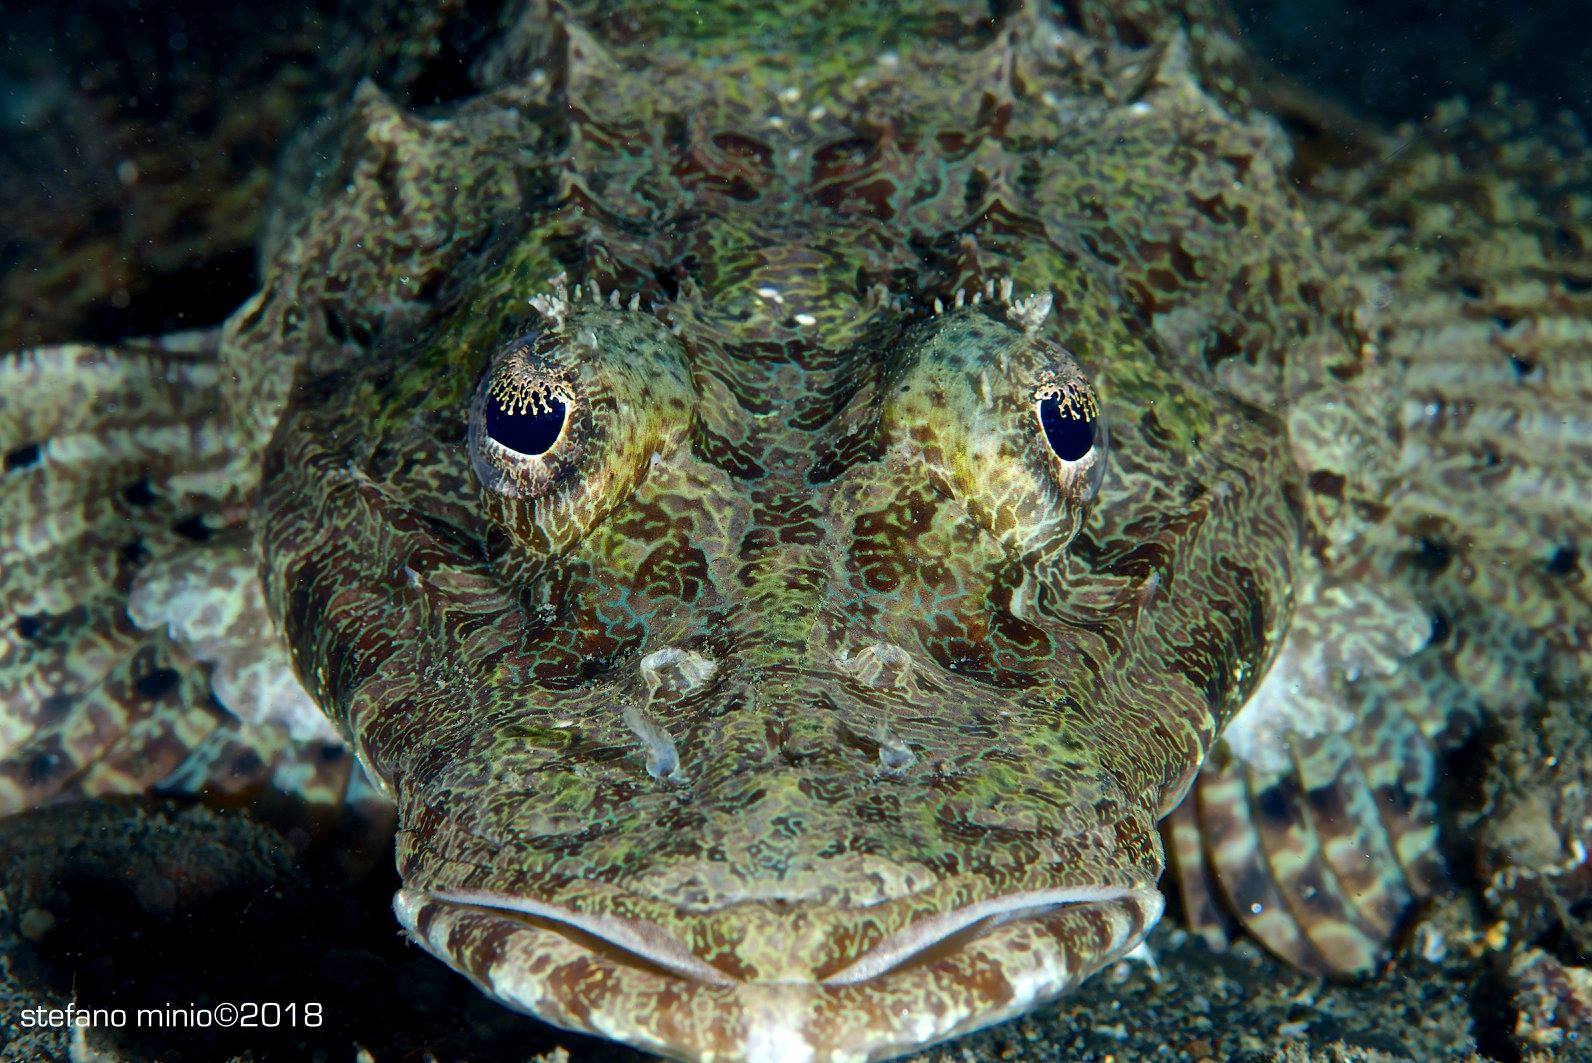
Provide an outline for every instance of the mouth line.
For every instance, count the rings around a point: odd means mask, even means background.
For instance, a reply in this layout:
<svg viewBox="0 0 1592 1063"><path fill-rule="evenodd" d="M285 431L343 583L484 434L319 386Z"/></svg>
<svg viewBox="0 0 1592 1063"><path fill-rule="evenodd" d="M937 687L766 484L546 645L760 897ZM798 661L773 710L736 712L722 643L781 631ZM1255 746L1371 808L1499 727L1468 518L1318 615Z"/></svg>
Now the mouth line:
<svg viewBox="0 0 1592 1063"><path fill-rule="evenodd" d="M921 956L961 945L1005 924L1043 916L1071 906L1139 900L1156 891L1154 886L1080 886L1014 894L983 901L919 921L892 934L836 971L812 980L752 982L735 977L695 955L684 942L651 921L588 914L523 897L468 890L401 890L445 905L531 920L616 961L652 968L709 986L801 984L827 988L854 986L888 975Z"/></svg>
<svg viewBox="0 0 1592 1063"><path fill-rule="evenodd" d="M1152 886L1095 886L1037 891L996 898L921 919L829 972L779 964L780 942L757 939L760 953L777 957L768 978L721 969L690 953L683 941L654 923L585 915L532 899L483 892L399 889L394 908L413 940L507 1006L567 1029L622 1041L676 1060L740 1060L744 1063L876 1063L1015 1016L1076 986L1142 940L1162 914L1162 894Z"/></svg>
<svg viewBox="0 0 1592 1063"><path fill-rule="evenodd" d="M674 974L712 985L731 985L737 980L693 954L682 942L652 922L586 914L531 899L478 891L441 891L414 891L435 901L464 908L531 918L550 925L550 929L571 936L594 939L595 951L617 951Z"/></svg>
<svg viewBox="0 0 1592 1063"><path fill-rule="evenodd" d="M1148 891L1154 892L1154 887L1081 886L1006 895L970 905L926 920L921 920L887 937L844 967L820 980L824 986L855 985L888 974L923 953L947 944L970 931L987 931L1004 924L1050 913L1062 908L1083 904L1128 900Z"/></svg>

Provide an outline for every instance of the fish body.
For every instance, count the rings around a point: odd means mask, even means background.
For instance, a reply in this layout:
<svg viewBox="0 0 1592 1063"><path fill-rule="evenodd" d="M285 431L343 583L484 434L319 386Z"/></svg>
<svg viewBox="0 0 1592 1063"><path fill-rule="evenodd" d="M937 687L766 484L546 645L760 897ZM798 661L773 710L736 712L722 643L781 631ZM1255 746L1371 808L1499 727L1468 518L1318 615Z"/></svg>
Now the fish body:
<svg viewBox="0 0 1592 1063"><path fill-rule="evenodd" d="M905 14L882 49L829 9L789 13L799 44L717 15L675 32L661 13L612 18L533 7L490 59L490 90L435 114L408 114L370 85L352 103L345 146L267 251L264 288L215 335L118 352L61 349L16 360L13 376L52 358L90 384L139 363L150 412L124 429L144 441L106 477L70 476L66 445L35 458L41 485L8 494L46 515L55 481L92 533L96 484L141 473L154 508L202 509L201 535L153 537L94 585L116 621L103 666L143 653L121 688L101 682L109 731L144 721L143 778L77 732L64 763L155 789L272 785L324 800L394 805L401 922L412 938L511 1008L683 1059L882 1059L1004 1019L1052 998L1137 947L1161 915L1163 876L1208 933L1221 907L1299 966L1330 972L1367 968L1408 906L1438 881L1430 787L1434 753L1470 708L1445 699L1454 661L1506 637L1439 632L1432 617L1453 595L1414 562L1439 510L1467 529L1473 518L1431 500L1397 375L1430 370L1427 345L1377 298L1367 232L1300 195L1282 129L1178 31L1143 46L1104 42L1031 8L1000 15L934 6ZM15 804L95 790L16 755ZM66 615L54 583L36 577L19 615ZM12 413L9 438L48 438L64 421ZM103 667L83 640L61 639L69 676ZM1551 537L1574 521L1549 504L1531 528ZM12 728L38 754L35 717ZM214 403L194 421L190 389Z"/></svg>

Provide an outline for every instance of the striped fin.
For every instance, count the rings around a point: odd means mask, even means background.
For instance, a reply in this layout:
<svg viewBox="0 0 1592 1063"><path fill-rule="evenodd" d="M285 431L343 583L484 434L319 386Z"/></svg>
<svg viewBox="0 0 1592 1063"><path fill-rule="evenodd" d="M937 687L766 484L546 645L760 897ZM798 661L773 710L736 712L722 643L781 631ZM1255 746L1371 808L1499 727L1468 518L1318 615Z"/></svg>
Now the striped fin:
<svg viewBox="0 0 1592 1063"><path fill-rule="evenodd" d="M1286 754L1246 760L1221 742L1186 799L1169 819L1167 828L1178 888L1192 929L1218 948L1234 923L1295 966L1323 975L1359 974L1375 967L1414 905L1448 883L1438 841L1441 818L1434 796L1442 753L1471 731L1487 707L1456 674L1454 660L1470 646L1451 632L1435 637L1388 675L1366 676L1339 688L1352 711L1351 726L1332 732L1274 734Z"/></svg>
<svg viewBox="0 0 1592 1063"><path fill-rule="evenodd" d="M237 445L222 412L217 332L203 332L107 347L65 345L0 356L0 597L0 814L76 799L147 792L198 795L213 801L253 802L273 793L321 807L382 804L359 779L353 758L301 688L265 609L244 518L252 485L237 482Z"/></svg>
<svg viewBox="0 0 1592 1063"><path fill-rule="evenodd" d="M1348 253L1363 297L1355 315L1363 363L1350 375L1313 376L1309 366L1296 367L1288 415L1291 437L1312 488L1335 499L1306 506L1322 517L1314 552L1320 567L1302 583L1293 624L1268 673L1226 734L1167 828L1179 884L1196 930L1219 942L1230 919L1302 968L1327 975L1372 968L1413 905L1445 883L1435 796L1441 761L1488 714L1521 712L1584 680L1592 660L1592 508L1584 499L1592 446L1592 154L1573 124L1546 125L1501 98L1482 111L1446 110L1372 167L1318 177L1313 210L1334 244Z"/></svg>
<svg viewBox="0 0 1592 1063"><path fill-rule="evenodd" d="M1402 705L1382 703L1373 694L1387 677L1399 675L1431 640L1426 613L1402 595L1319 572L1300 589L1290 632L1247 704L1228 729L1171 822L1171 844L1186 908L1195 931L1219 945L1229 916L1276 953L1302 969L1321 974L1358 972L1372 968L1409 905L1436 885L1426 866L1412 876L1400 851L1425 852L1436 822L1428 778L1436 748ZM1426 698L1411 704L1436 716L1439 710Z"/></svg>

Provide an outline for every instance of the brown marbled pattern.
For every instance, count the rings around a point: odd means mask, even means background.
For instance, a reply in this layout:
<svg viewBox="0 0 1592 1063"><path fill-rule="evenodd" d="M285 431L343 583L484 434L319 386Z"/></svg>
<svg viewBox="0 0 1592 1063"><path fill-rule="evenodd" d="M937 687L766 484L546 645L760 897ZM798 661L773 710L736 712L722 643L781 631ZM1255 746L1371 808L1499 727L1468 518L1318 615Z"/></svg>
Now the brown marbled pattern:
<svg viewBox="0 0 1592 1063"><path fill-rule="evenodd" d="M120 367L113 391L149 406L133 447L115 415L89 418L90 437L148 476L136 555L100 579L96 608L53 644L45 619L19 625L0 682L8 708L4 778L24 805L75 794L135 729L203 715L172 783L229 794L263 782L334 802L351 786L347 759L306 760L283 735L219 696L224 662L270 659L215 646L252 614L235 565L166 562L164 552L234 549L247 528L269 609L299 679L397 810L398 914L414 938L502 1001L553 1021L687 1058L875 1059L979 1027L1051 998L1133 947L1159 916L1165 816L1191 921L1214 941L1225 910L1282 956L1321 973L1368 968L1410 903L1437 885L1435 759L1483 712L1533 696L1523 654L1555 676L1584 669L1583 512L1569 495L1584 443L1549 415L1472 398L1420 413L1460 385L1442 378L1443 254L1398 244L1399 214L1431 210L1442 145L1297 190L1285 135L1251 105L1217 19L1143 44L1018 8L993 21L953 7L915 10L884 52L844 29L855 12L786 12L808 49L716 10L689 30L533 6L483 69L490 89L439 114L406 115L372 86L358 95L340 159L273 248L264 286L199 353L102 352L58 373L76 389L5 425L23 590L71 606L56 523L90 519L123 466L71 467L72 397ZM1506 349L1544 362L1544 409L1566 410L1587 393L1584 302L1571 283L1562 297L1516 286ZM515 454L489 438L487 404L532 389L558 396L569 417L545 455ZM119 607L167 570L211 573L209 626L163 631L188 608ZM1100 425L1093 449L1068 461L1047 444L1039 407L1056 397ZM1501 582L1488 565L1522 543L1560 545L1534 581ZM1472 261L1520 260L1506 215L1467 229ZM167 498L185 485L216 532L170 543ZM1481 489L1523 499L1522 538L1489 534ZM1502 442L1477 483L1458 468L1509 427L1551 448L1554 461ZM78 358L62 349L5 361L0 378L41 394L37 360ZM1481 182L1521 190L1544 175L1505 156ZM30 740L76 776L39 780ZM1585 212L1561 223L1579 277ZM1586 164L1567 132L1553 174ZM180 758L184 744L168 736L135 744ZM1460 363L1497 370L1472 343Z"/></svg>

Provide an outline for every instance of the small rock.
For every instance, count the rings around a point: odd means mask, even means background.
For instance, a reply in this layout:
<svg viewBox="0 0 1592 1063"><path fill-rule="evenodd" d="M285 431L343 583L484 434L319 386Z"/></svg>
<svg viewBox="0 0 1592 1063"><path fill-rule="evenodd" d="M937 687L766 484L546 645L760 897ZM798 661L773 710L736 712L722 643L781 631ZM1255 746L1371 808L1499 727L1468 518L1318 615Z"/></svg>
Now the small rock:
<svg viewBox="0 0 1592 1063"><path fill-rule="evenodd" d="M1524 1048L1558 1046L1567 1041L1582 1040L1592 1036L1592 969L1565 965L1542 949L1531 949L1517 956L1510 967L1509 978L1518 1015L1514 1034Z"/></svg>
<svg viewBox="0 0 1592 1063"><path fill-rule="evenodd" d="M56 923L56 917L47 910L36 907L28 909L21 914L18 925L20 932L25 939L37 943L53 929Z"/></svg>

